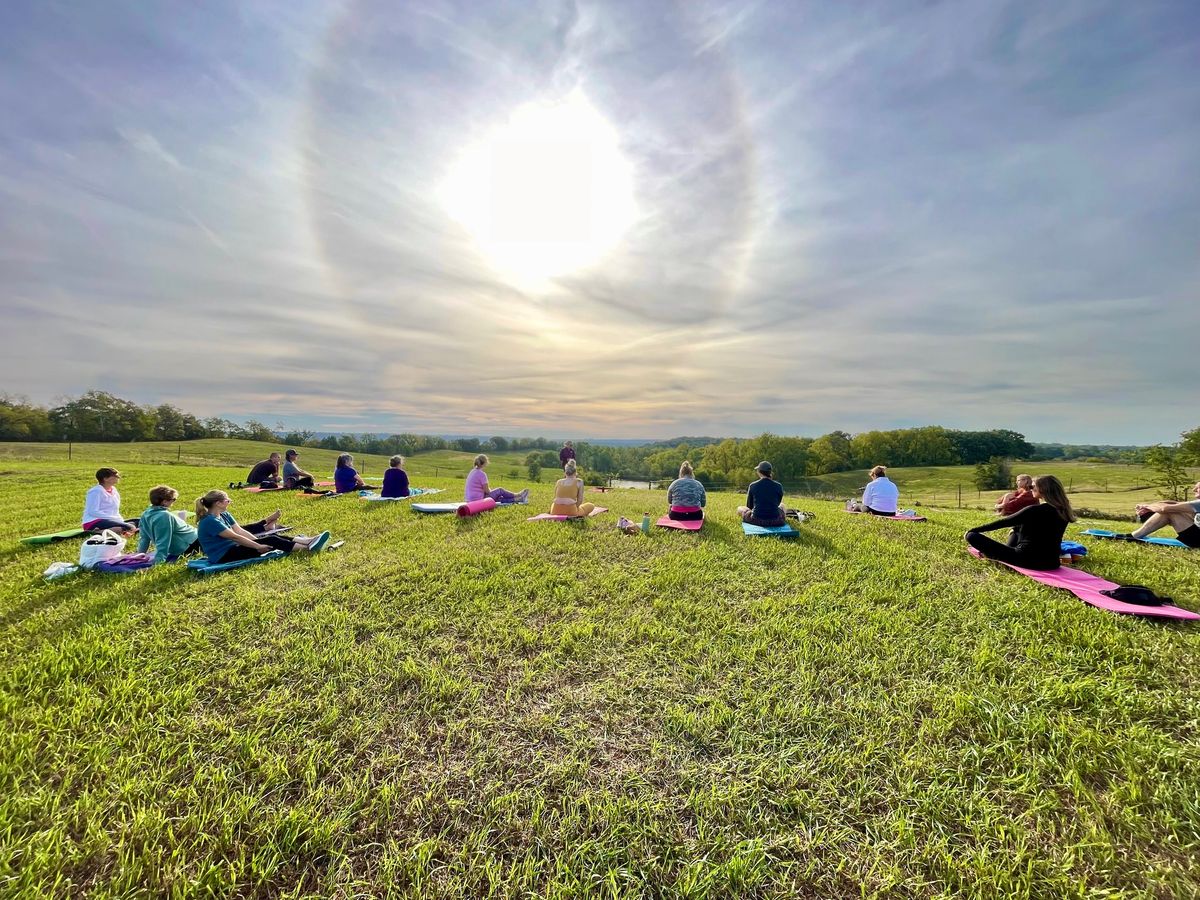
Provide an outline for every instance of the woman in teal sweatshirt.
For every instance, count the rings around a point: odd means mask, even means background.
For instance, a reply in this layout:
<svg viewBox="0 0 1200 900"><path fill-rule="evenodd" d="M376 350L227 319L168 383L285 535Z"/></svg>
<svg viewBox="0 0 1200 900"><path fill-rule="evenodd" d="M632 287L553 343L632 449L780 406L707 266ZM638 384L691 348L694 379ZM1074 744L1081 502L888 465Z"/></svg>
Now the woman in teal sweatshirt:
<svg viewBox="0 0 1200 900"><path fill-rule="evenodd" d="M151 490L149 496L150 507L144 512L139 520L140 525L138 551L145 554L152 543L155 549L155 563L170 562L181 556L199 550L198 530L186 522L182 516L169 508L179 496L176 490L166 485L158 485Z"/></svg>

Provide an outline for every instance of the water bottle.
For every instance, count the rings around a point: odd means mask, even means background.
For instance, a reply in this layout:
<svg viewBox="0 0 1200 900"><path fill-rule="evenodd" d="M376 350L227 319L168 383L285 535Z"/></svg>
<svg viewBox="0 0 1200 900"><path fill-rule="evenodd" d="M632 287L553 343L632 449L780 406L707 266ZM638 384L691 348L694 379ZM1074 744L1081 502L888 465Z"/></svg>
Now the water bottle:
<svg viewBox="0 0 1200 900"><path fill-rule="evenodd" d="M641 532L644 534L649 534L650 528L650 517L648 513L644 513L641 525Z"/></svg>

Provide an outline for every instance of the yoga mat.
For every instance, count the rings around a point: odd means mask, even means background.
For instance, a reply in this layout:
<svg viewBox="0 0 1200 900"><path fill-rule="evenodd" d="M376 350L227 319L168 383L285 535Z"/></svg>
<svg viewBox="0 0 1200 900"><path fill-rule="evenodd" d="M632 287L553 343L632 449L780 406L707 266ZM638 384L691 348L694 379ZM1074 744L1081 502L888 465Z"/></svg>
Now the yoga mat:
<svg viewBox="0 0 1200 900"><path fill-rule="evenodd" d="M563 521L580 520L587 517L592 517L608 511L605 507L596 507L586 516L576 516L556 515L545 513L535 516L527 518L527 521Z"/></svg>
<svg viewBox="0 0 1200 900"><path fill-rule="evenodd" d="M1027 569L1005 563L1009 568L1047 586L1065 589L1089 605L1116 613L1131 615L1187 620L1200 619L1200 614L1172 605L1153 606L1125 603L1100 593L1101 590L1112 590L1120 585L1083 571L1067 567L1046 571ZM978 558L984 558L974 547L968 547L969 553Z"/></svg>
<svg viewBox="0 0 1200 900"><path fill-rule="evenodd" d="M875 518L888 520L907 521L927 521L926 517L917 515L902 515L880 516L873 514L860 512L852 510L845 510L848 514L864 515L870 518Z"/></svg>
<svg viewBox="0 0 1200 900"><path fill-rule="evenodd" d="M314 487L335 487L335 482L333 481L314 481Z"/></svg>
<svg viewBox="0 0 1200 900"><path fill-rule="evenodd" d="M744 534L748 536L771 536L783 538L797 538L800 532L788 525L767 528L744 522L742 524Z"/></svg>
<svg viewBox="0 0 1200 900"><path fill-rule="evenodd" d="M260 486L253 486L251 487L247 487L241 488L242 491L254 493L265 492L272 492L284 490L291 490L281 486L270 488L264 488Z"/></svg>
<svg viewBox="0 0 1200 900"><path fill-rule="evenodd" d="M248 559L225 563L210 564L205 556L188 562L186 567L191 571L200 575L212 574L251 565L272 561L283 558L286 554L280 550L273 550L260 556Z"/></svg>
<svg viewBox="0 0 1200 900"><path fill-rule="evenodd" d="M83 536L89 532L81 528L73 528L55 533L25 537L20 539L20 543L31 544L47 544L62 540Z"/></svg>
<svg viewBox="0 0 1200 900"><path fill-rule="evenodd" d="M411 490L410 495L406 497L383 497L377 494L372 494L360 495L364 500L375 502L385 502L408 501L420 496L426 496L442 492L443 489L422 489L416 488Z"/></svg>
<svg viewBox="0 0 1200 900"><path fill-rule="evenodd" d="M704 523L704 519L686 520L674 520L667 516L663 516L655 523L659 527L689 531L700 531Z"/></svg>
<svg viewBox="0 0 1200 900"><path fill-rule="evenodd" d="M1159 537L1144 537L1136 540L1135 543L1142 543L1188 549L1194 549L1176 539ZM1097 529L1083 530L1082 534L1105 539L1119 539L1118 533L1109 530Z"/></svg>
<svg viewBox="0 0 1200 900"><path fill-rule="evenodd" d="M494 510L498 503L492 498L486 497L479 500L466 502L459 504L456 510L458 517L470 517L486 511Z"/></svg>
<svg viewBox="0 0 1200 900"><path fill-rule="evenodd" d="M302 492L297 495L302 499L326 499L335 498L353 495L357 497L357 494L353 492L340 493L330 493L326 494L320 493L304 493Z"/></svg>
<svg viewBox="0 0 1200 900"><path fill-rule="evenodd" d="M418 512L431 514L450 513L456 513L462 504L456 503L413 503L410 508Z"/></svg>

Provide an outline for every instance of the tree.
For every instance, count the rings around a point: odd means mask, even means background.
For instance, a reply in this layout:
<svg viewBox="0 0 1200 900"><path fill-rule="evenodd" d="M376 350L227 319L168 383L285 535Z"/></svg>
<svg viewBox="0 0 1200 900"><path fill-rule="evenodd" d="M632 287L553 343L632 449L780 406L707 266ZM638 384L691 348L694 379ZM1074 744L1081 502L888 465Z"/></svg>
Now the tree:
<svg viewBox="0 0 1200 900"><path fill-rule="evenodd" d="M27 398L4 394L0 396L0 440L15 441L32 441L49 440L53 435L50 419L46 409L32 405Z"/></svg>
<svg viewBox="0 0 1200 900"><path fill-rule="evenodd" d="M850 435L844 431L836 430L814 440L809 449L809 468L813 475L817 475L849 470L852 466L853 461Z"/></svg>
<svg viewBox="0 0 1200 900"><path fill-rule="evenodd" d="M154 438L152 416L145 410L131 402L102 391L90 391L73 400L68 399L48 412L54 434L62 439L78 441L134 441Z"/></svg>
<svg viewBox="0 0 1200 900"><path fill-rule="evenodd" d="M1155 445L1146 452L1146 463L1159 474L1163 488L1162 495L1164 499L1175 501L1188 500L1188 489L1193 482L1180 459L1181 454L1177 449Z"/></svg>
<svg viewBox="0 0 1200 900"><path fill-rule="evenodd" d="M1200 427L1181 433L1181 441L1179 445L1179 456L1182 463L1193 465L1200 465Z"/></svg>
<svg viewBox="0 0 1200 900"><path fill-rule="evenodd" d="M540 483L540 476L542 465L541 454L536 451L529 453L526 457L525 462L530 480L536 483Z"/></svg>
<svg viewBox="0 0 1200 900"><path fill-rule="evenodd" d="M992 457L988 462L976 464L974 482L978 490L1003 490L1009 488L1012 482L1011 468L1008 460L1002 457Z"/></svg>

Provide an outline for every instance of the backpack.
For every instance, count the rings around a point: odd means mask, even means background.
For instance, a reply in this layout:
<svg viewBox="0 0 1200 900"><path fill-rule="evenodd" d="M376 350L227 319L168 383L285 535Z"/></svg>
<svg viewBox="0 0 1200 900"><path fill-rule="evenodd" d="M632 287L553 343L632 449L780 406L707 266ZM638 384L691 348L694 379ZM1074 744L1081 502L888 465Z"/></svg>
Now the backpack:
<svg viewBox="0 0 1200 900"><path fill-rule="evenodd" d="M98 563L120 555L123 551L126 543L125 538L112 530L106 529L100 533L88 536L81 547L79 565L84 568L90 568Z"/></svg>
<svg viewBox="0 0 1200 900"><path fill-rule="evenodd" d="M1127 585L1108 590L1101 590L1100 593L1122 602L1146 606L1152 606L1173 605L1174 601L1170 598L1156 595L1152 589L1141 585Z"/></svg>

